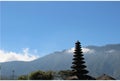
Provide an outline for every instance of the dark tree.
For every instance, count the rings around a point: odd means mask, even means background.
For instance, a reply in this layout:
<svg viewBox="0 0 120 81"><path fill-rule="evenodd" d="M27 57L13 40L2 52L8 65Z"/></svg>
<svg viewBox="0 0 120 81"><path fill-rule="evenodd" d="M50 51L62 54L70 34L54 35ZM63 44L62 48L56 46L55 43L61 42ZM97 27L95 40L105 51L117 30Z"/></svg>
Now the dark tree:
<svg viewBox="0 0 120 81"><path fill-rule="evenodd" d="M72 75L72 71L70 70L62 70L58 72L58 73L63 80L67 79L68 77L72 76L71 73Z"/></svg>
<svg viewBox="0 0 120 81"><path fill-rule="evenodd" d="M28 80L28 76L26 75L22 75L18 77L18 80Z"/></svg>
<svg viewBox="0 0 120 81"><path fill-rule="evenodd" d="M71 68L72 68L72 74L78 77L79 80L86 80L90 79L90 76L87 75L88 72L85 68L87 67L83 64L85 63L82 52L81 46L79 41L78 40L75 44L75 51L73 57L74 57L73 60L72 64L73 64Z"/></svg>
<svg viewBox="0 0 120 81"><path fill-rule="evenodd" d="M48 72L40 71L41 70L33 72L29 75L29 79L32 80L52 80L53 79L53 75L51 71Z"/></svg>

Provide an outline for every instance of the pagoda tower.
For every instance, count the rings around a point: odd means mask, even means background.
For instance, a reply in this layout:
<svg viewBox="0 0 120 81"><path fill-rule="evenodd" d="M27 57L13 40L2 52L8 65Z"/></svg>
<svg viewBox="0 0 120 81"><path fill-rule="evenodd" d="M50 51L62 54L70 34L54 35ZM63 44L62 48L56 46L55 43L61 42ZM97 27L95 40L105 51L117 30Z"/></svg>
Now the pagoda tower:
<svg viewBox="0 0 120 81"><path fill-rule="evenodd" d="M73 60L72 64L73 64L71 68L72 68L72 75L77 76L78 79L81 80L86 80L90 79L90 76L87 75L88 72L85 68L87 67L83 64L85 63L83 56L82 52L83 54L81 47L81 45L79 41L78 40L75 44L75 49L73 57L74 57Z"/></svg>

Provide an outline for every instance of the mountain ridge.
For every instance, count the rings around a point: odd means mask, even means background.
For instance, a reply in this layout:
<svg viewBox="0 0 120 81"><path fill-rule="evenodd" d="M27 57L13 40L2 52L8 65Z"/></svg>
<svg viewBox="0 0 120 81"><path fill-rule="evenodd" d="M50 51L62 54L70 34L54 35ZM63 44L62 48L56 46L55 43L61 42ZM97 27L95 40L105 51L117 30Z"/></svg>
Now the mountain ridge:
<svg viewBox="0 0 120 81"><path fill-rule="evenodd" d="M56 71L63 70L72 69L70 68L72 64L73 53L69 52L66 51L68 50L62 50L64 51L58 51L37 59L29 62L17 61L1 63L2 65L1 69L3 77L4 76L11 76L12 72L12 70L15 70L16 77L17 76L30 73L31 72L37 70L44 70L44 71L48 70L52 70ZM98 47L86 47L87 49L87 51L91 50L91 49L95 51L91 52L86 52L88 53L84 54L85 62L86 62L85 65L87 65L87 69L89 70L89 74L95 77L98 77L100 75L105 74L103 73L108 74L116 78L116 79L120 79L120 68L119 70L120 65L119 60L120 62L120 44L117 44L113 45L109 45L101 46L97 48ZM110 51L113 50L115 51ZM71 49L67 49L69 50Z"/></svg>

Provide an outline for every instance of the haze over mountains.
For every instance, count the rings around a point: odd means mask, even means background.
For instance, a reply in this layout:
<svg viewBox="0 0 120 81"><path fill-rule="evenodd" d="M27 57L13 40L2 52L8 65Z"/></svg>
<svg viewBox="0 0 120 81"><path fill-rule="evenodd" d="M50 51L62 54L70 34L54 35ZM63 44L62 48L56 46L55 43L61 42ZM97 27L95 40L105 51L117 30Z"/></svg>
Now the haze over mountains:
<svg viewBox="0 0 120 81"><path fill-rule="evenodd" d="M88 70L90 75L94 77L97 77L103 74L107 74L117 79L120 79L120 44L108 44L110 45L100 46L89 46L85 47L82 49L84 54L85 60L87 66L87 70ZM73 54L74 48L72 48L70 49L61 51L52 53L52 54L47 55L43 57L37 59L33 61L27 62L19 61L7 62L1 63L2 65L1 72L2 70L2 76L10 76L12 75L12 71L13 69L15 70L15 74L16 76L24 74L27 74L33 71L40 70L51 70L55 71L71 69Z"/></svg>

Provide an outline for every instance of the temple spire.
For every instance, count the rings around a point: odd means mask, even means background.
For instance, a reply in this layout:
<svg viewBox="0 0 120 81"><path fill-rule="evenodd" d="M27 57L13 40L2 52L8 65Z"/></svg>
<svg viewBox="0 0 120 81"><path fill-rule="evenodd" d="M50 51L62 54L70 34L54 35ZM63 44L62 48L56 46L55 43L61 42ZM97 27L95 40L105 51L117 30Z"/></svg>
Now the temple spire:
<svg viewBox="0 0 120 81"><path fill-rule="evenodd" d="M75 51L73 57L74 57L73 60L72 64L73 64L71 68L72 68L72 71L73 75L77 76L79 80L87 80L88 78L87 72L88 74L88 72L85 68L87 67L83 64L85 63L83 56L83 54L81 53L83 53L81 48L81 44L78 40L75 44Z"/></svg>

